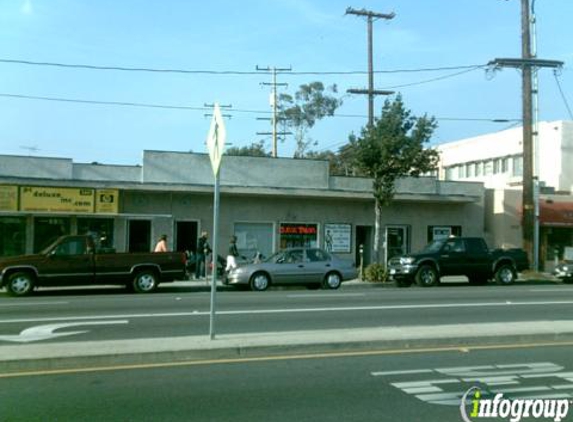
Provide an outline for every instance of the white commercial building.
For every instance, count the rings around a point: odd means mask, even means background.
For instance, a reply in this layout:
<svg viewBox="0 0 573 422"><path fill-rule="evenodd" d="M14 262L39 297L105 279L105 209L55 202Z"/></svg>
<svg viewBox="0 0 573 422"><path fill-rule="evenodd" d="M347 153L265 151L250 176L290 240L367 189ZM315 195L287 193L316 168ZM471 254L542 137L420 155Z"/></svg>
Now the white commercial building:
<svg viewBox="0 0 573 422"><path fill-rule="evenodd" d="M522 213L523 150L523 136L522 127L514 128L443 144L436 148L440 151L439 178L443 180L483 182L488 191L486 195L486 214L485 228L491 243L508 247L522 247L521 217ZM540 234L540 261L546 270L551 269L556 260L563 259L573 248L573 121L539 122L537 139L534 150L534 174L538 176L540 184L539 212Z"/></svg>

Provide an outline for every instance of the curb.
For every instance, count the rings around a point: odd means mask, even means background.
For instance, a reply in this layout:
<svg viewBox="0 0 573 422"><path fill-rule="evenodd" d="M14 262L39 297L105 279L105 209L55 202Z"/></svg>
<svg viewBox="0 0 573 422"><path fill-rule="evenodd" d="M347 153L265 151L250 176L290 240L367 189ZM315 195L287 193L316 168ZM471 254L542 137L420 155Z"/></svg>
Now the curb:
<svg viewBox="0 0 573 422"><path fill-rule="evenodd" d="M23 372L35 372L77 370L127 369L145 365L166 365L210 363L227 363L238 360L261 358L274 359L324 357L337 354L404 353L426 352L433 349L466 351L471 348L494 347L517 347L535 343L554 345L562 343L573 344L573 321L528 321L511 323L481 323L460 325L452 324L435 326L383 327L364 329L352 329L221 335L212 340L207 336L196 336L108 341L69 342L3 346L0 358L0 377Z"/></svg>

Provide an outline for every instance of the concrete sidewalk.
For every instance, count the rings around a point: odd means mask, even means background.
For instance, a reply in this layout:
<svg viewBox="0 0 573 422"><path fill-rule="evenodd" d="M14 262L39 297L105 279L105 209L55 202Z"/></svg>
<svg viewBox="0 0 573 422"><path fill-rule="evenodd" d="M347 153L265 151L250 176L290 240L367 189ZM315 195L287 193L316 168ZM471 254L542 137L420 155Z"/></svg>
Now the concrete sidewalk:
<svg viewBox="0 0 573 422"><path fill-rule="evenodd" d="M573 342L573 321L533 321L506 323L487 323L439 325L433 326L381 327L373 328L237 334L221 334L211 340L208 335L108 341L68 342L59 342L9 345L0 347L0 374L28 371L37 371L152 364L164 364L187 361L197 361L281 356L344 353L390 350L412 350L424 348L452 348L459 349L489 345L511 345L535 342Z"/></svg>

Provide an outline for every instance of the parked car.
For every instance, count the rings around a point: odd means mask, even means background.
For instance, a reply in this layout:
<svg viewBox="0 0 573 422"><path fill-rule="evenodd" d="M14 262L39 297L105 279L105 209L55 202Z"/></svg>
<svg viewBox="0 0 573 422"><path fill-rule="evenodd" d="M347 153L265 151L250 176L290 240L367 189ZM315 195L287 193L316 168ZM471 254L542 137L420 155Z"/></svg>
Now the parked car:
<svg viewBox="0 0 573 422"><path fill-rule="evenodd" d="M357 270L352 262L337 257L319 248L290 248L278 252L259 263L253 263L240 266L230 271L225 280L225 284L240 286L247 286L256 291L266 290L270 285L303 285L333 289L339 288L342 282L357 277Z"/></svg>
<svg viewBox="0 0 573 422"><path fill-rule="evenodd" d="M99 247L91 236L85 236L63 236L38 254L4 258L0 259L0 286L7 289L8 293L14 296L23 296L29 294L37 287L45 286L86 285L101 285L118 284L140 293L154 292L159 283L183 279L185 275L185 254L176 252L158 253L115 253L112 249Z"/></svg>
<svg viewBox="0 0 573 422"><path fill-rule="evenodd" d="M390 277L394 279L399 286L409 286L414 282L423 287L430 287L438 284L441 276L463 275L468 277L470 284L479 285L487 283L490 279L494 279L498 284L506 285L511 284L516 280L518 273L528 268L528 260L526 252L521 249L501 249L489 250L484 239L476 237L456 237L433 241L418 253L393 258L389 261L388 268Z"/></svg>

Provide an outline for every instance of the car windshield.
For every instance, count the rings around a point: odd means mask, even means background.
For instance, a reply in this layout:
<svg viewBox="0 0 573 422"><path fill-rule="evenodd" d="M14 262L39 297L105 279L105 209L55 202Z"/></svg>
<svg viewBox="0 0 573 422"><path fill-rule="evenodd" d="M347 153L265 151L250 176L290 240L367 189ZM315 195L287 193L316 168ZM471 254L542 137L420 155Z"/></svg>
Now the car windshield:
<svg viewBox="0 0 573 422"><path fill-rule="evenodd" d="M426 245L422 251L420 252L425 253L429 253L438 252L442 247L445 241L445 240L441 239L443 240L435 240Z"/></svg>

